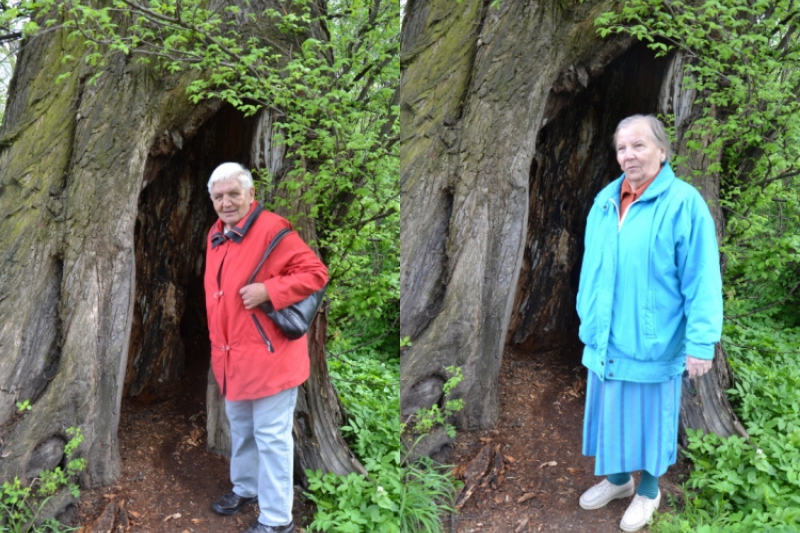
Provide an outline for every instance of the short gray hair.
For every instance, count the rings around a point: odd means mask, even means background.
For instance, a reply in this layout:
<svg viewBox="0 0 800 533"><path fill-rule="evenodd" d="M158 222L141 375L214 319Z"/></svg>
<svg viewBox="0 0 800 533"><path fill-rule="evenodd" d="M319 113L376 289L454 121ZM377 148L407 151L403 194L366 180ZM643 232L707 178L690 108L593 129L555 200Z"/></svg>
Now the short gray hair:
<svg viewBox="0 0 800 533"><path fill-rule="evenodd" d="M613 138L614 149L616 150L617 135L620 130L633 124L640 121L645 122L649 127L653 139L657 145L665 150L666 158L668 162L672 154L670 142L663 124L658 118L653 115L648 115L636 114L623 119L618 125L615 131Z"/></svg>
<svg viewBox="0 0 800 533"><path fill-rule="evenodd" d="M210 195L211 193L213 184L219 181L230 179L237 178L244 189L249 190L253 185L252 175L248 170L238 163L227 162L220 165L213 171L208 182L208 190Z"/></svg>

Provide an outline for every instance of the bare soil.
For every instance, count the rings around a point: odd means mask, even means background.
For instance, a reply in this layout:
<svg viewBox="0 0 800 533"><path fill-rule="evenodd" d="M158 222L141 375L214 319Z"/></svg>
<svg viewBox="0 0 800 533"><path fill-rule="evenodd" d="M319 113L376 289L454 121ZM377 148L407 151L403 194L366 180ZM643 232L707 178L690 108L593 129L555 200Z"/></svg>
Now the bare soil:
<svg viewBox="0 0 800 533"><path fill-rule="evenodd" d="M128 400L123 401L119 433L122 473L115 486L83 491L74 520L81 528L81 533L155 533L159 532L196 533L220 533L245 531L258 518L257 504L250 505L235 516L219 516L211 508L212 502L231 489L227 458L206 451L205 410L205 396L208 362L205 358L187 362L186 376L170 397L160 402L144 406ZM298 527L310 522L311 509L302 497L300 488L295 486L294 521ZM295 529L302 533L302 526Z"/></svg>
<svg viewBox="0 0 800 533"><path fill-rule="evenodd" d="M602 479L593 475L595 461L581 454L582 431L587 371L576 361L565 361L555 352L532 354L507 350L500 373L501 416L496 428L460 434L452 448L449 460L466 482L465 489L474 488L473 494L450 520L450 531L454 533L517 533L547 531L592 533L618 533L620 521L629 503L630 498L615 500L602 509L587 512L578 506L581 493ZM679 461L660 480L662 498L660 512L669 512L670 494L679 503L683 498L678 482L687 472L686 466ZM471 484L469 475L484 468L479 463L496 449L499 460L490 459L486 474Z"/></svg>

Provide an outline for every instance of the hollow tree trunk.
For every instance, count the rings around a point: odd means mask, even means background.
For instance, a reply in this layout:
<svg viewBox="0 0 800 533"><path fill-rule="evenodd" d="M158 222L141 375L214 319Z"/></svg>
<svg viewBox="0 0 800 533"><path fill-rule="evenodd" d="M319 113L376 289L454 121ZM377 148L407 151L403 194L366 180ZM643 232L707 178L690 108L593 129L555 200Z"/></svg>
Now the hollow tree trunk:
<svg viewBox="0 0 800 533"><path fill-rule="evenodd" d="M111 484L121 472L116 430L124 393L144 400L159 399L181 378L184 358L208 357L208 352L186 344L185 330L201 330L205 320L202 280L205 235L214 218L205 184L215 165L231 159L254 165L251 147L258 134L257 119L248 119L216 101L193 106L183 92L192 76L165 76L118 54L94 85L88 85L79 42L67 40L62 32L51 32L29 40L19 56L0 137L0 335L0 481L16 476L26 480L62 461L66 427L80 426L86 438L79 453L89 461L82 480L85 485ZM325 317L320 315L309 337L313 373L299 399L295 434L298 439L298 466L346 473L360 468L336 430L342 415L325 367ZM226 436L214 399L209 406L209 436ZM21 415L15 412L15 401L31 400L32 410ZM57 86L53 82L62 71L76 73ZM305 235L314 235L311 221L298 228ZM246 7L242 1L240 8L261 13L264 6ZM68 53L76 59L61 62Z"/></svg>
<svg viewBox="0 0 800 533"><path fill-rule="evenodd" d="M690 118L692 96L682 90L682 69L670 58L656 59L644 46L626 39L600 40L593 29L594 18L613 4L599 1L564 6L564 2L505 2L496 11L479 2L416 1L407 6L403 43L401 181L402 206L401 335L410 336L413 344L402 353L402 408L404 416L441 401L446 366L461 365L465 378L458 390L467 403L457 422L463 429L494 425L498 415L497 374L506 342L532 350L556 349L578 364L582 347L577 339L578 320L575 305L585 223L594 195L620 172L609 143L618 121L630 114L668 112L677 107ZM723 393L724 383L715 381L708 390L715 403L706 402L686 423L727 434L733 431L732 414ZM703 189L709 200L718 198L718 177L704 175Z"/></svg>

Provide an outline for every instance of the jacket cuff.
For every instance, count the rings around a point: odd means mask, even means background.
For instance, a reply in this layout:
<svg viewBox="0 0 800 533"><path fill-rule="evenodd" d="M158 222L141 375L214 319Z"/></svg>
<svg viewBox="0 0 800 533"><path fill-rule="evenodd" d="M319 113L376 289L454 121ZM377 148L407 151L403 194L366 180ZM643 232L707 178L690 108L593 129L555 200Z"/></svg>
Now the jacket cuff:
<svg viewBox="0 0 800 533"><path fill-rule="evenodd" d="M685 351L686 355L699 359L710 360L714 359L715 347L716 343L708 344L699 344L687 342Z"/></svg>
<svg viewBox="0 0 800 533"><path fill-rule="evenodd" d="M285 302L281 290L281 285L278 278L272 278L262 282L266 289L270 299L270 301L275 309L281 309L291 304Z"/></svg>

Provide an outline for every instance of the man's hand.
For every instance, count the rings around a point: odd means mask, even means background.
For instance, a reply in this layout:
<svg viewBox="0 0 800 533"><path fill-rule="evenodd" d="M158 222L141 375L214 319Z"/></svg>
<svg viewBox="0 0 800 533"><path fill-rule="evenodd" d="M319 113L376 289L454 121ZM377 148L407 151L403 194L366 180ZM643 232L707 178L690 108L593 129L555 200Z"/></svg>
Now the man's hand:
<svg viewBox="0 0 800 533"><path fill-rule="evenodd" d="M254 283L244 286L239 292L243 301L244 307L249 310L254 308L261 304L270 300L268 293L264 284L262 283Z"/></svg>
<svg viewBox="0 0 800 533"><path fill-rule="evenodd" d="M686 365L689 377L690 378L700 377L706 373L711 369L714 360L707 360L695 358L691 356L687 356L686 361Z"/></svg>

